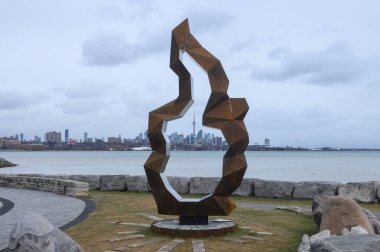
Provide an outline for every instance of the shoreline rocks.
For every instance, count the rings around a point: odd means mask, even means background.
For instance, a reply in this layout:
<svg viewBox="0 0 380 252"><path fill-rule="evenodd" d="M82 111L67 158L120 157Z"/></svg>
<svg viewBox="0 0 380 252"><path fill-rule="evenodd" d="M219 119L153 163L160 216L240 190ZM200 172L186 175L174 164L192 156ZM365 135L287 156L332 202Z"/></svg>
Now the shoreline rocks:
<svg viewBox="0 0 380 252"><path fill-rule="evenodd" d="M0 158L0 168L14 167L18 165L16 164L15 164L6 160L2 158Z"/></svg>
<svg viewBox="0 0 380 252"><path fill-rule="evenodd" d="M312 208L313 218L317 226L320 227L320 232L310 237L307 234L303 235L302 240L298 248L297 252L334 252L338 251L353 252L359 251L378 252L380 247L380 237L379 232L380 222L374 214L368 210L359 206L351 197L319 195L313 199Z"/></svg>
<svg viewBox="0 0 380 252"><path fill-rule="evenodd" d="M365 202L377 202L378 200L378 190L380 186L380 182L376 181L371 181L367 182L355 183L351 182L340 186L338 191L338 195L344 196L352 198L356 201Z"/></svg>
<svg viewBox="0 0 380 252"><path fill-rule="evenodd" d="M319 195L314 198L312 204L312 216L315 223L319 230L321 224L322 218L328 199L333 197L323 195ZM367 209L362 207L360 207L363 213L365 214L369 221L373 229L376 234L380 234L380 222L377 216ZM347 198L350 199L352 198Z"/></svg>
<svg viewBox="0 0 380 252"><path fill-rule="evenodd" d="M253 184L254 197L255 196L259 197L278 198L292 198L293 194L294 187L296 183L297 182L284 181L268 180L254 179Z"/></svg>
<svg viewBox="0 0 380 252"><path fill-rule="evenodd" d="M370 252L378 252L380 245L380 235L369 234L363 233L363 229L359 226L357 227L353 227L353 232L349 232L344 235L330 235L330 233L327 229L310 237L310 239L308 235L304 235L300 244L298 248L297 252L338 252L336 251L353 252L363 251Z"/></svg>
<svg viewBox="0 0 380 252"><path fill-rule="evenodd" d="M366 230L370 234L375 234L374 230L367 216L361 208L353 199L340 196L333 196L327 198L323 211L322 218L320 226L320 230L330 230L331 234L340 235L342 230L345 228L351 229L351 228L356 226L360 226Z"/></svg>
<svg viewBox="0 0 380 252"><path fill-rule="evenodd" d="M72 180L55 178L41 177L20 176L14 175L6 175L0 174L0 187L17 188L22 189L35 190L55 193L58 194L75 197L88 196L89 187L88 183L81 182Z"/></svg>
<svg viewBox="0 0 380 252"><path fill-rule="evenodd" d="M378 202L380 194L380 181L375 181L350 183L344 184L336 182L314 181L308 181L298 182L286 181L268 180L253 178L244 178L238 188L231 195L273 198L313 199L319 196L334 196L338 195L352 198L357 201L362 202ZM0 174L6 176L38 177L43 178L66 179L88 183L91 190L120 191L146 192L150 192L150 187L145 175L129 176L131 175L55 175L33 174ZM170 185L180 194L208 194L214 191L221 178L219 177L186 177L168 176L167 179Z"/></svg>
<svg viewBox="0 0 380 252"><path fill-rule="evenodd" d="M315 181L305 181L307 182L301 182L297 183L294 187L293 198L298 199L313 199L315 196L320 195L326 195L331 196L338 195L338 187L343 184L335 182Z"/></svg>

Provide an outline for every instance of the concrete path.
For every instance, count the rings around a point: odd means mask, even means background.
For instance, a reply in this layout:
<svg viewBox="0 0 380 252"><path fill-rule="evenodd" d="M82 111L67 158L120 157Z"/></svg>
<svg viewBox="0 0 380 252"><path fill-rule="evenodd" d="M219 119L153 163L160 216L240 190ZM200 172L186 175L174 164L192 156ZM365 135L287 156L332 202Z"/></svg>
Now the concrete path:
<svg viewBox="0 0 380 252"><path fill-rule="evenodd" d="M248 208L253 208L259 210L275 210L276 207L282 207L287 206L289 205L277 204L269 204L251 203L238 203L238 206ZM311 206L303 205L296 206L304 209L311 210Z"/></svg>
<svg viewBox="0 0 380 252"><path fill-rule="evenodd" d="M8 199L14 203L14 206L11 210L0 216L0 250L4 249L7 247L10 234L16 223L18 216L21 216L26 213L32 211L40 214L47 218L54 226L59 227L63 226L78 217L85 209L85 204L82 200L66 196L58 195L53 193L20 189L8 188L4 188L0 187L0 198Z"/></svg>

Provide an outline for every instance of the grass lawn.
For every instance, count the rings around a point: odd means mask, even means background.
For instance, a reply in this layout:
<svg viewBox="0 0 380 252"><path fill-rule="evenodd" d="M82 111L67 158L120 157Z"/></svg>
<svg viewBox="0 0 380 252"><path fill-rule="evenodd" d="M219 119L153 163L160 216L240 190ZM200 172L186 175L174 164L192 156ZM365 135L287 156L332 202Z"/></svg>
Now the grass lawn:
<svg viewBox="0 0 380 252"><path fill-rule="evenodd" d="M149 224L154 222L138 213L148 213L165 218L174 218L174 216L164 216L156 214L156 206L151 194L146 193L112 192L90 191L90 197L97 203L97 209L83 222L65 231L87 251L93 252L110 250L130 244L160 236L152 233L148 227L139 227L113 224L109 222L118 221L144 223ZM282 211L260 211L247 208L238 207L228 218L238 223L239 226L252 226L254 229L240 229L232 235L225 236L231 238L238 238L243 235L251 235L265 238L263 241L255 240L247 240L247 243L241 244L231 241L223 240L224 237L208 238L203 239L207 251L296 251L303 233L312 234L316 232L312 219L299 214ZM138 231L147 237L114 242L110 242L109 238L124 237L116 232L129 231ZM155 251L174 238L162 236L168 240L130 250L127 251ZM270 204L279 204L278 200L254 199L236 197L235 202L264 202ZM172 251L192 251L191 243L192 239L183 239L186 240ZM254 233L259 231L265 231L272 232L272 235L261 236Z"/></svg>
<svg viewBox="0 0 380 252"><path fill-rule="evenodd" d="M91 214L85 221L65 231L82 246L85 251L93 252L110 250L130 244L148 240L157 237L165 238L167 240L133 249L127 251L155 251L173 239L170 237L160 236L151 232L149 227L118 225L110 223L117 221L151 224L154 221L138 214L140 213L151 214L165 218L176 218L176 216L169 216L157 215L156 205L150 193L113 192L91 191L89 197L96 202L97 206L96 211ZM223 237L204 238L203 240L207 251L296 251L303 234L313 234L317 232L314 223L311 218L300 214L284 211L260 211L249 208L237 207L233 213L226 218L237 222L240 227L248 226L252 226L252 229L239 229L233 234ZM264 198L234 197L235 202L245 202L269 204L300 205L310 205L312 200L262 199ZM113 242L108 239L126 236L117 234L122 231L138 231L138 234L143 234L147 237ZM243 235L251 235L264 238L266 240L248 240L243 244L223 239L226 237L231 238L238 238ZM175 248L173 251L192 251L191 239L184 239L185 241ZM363 206L373 210L380 211L380 204L364 204ZM273 233L273 235L259 235L254 232L265 231Z"/></svg>

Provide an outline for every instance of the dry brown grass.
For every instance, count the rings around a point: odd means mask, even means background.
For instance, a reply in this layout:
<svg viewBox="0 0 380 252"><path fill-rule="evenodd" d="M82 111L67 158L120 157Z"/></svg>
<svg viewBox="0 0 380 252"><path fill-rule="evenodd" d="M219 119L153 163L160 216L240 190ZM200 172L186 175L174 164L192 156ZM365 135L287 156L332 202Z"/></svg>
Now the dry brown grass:
<svg viewBox="0 0 380 252"><path fill-rule="evenodd" d="M83 247L87 252L94 252L110 250L140 241L146 240L159 236L150 232L149 228L143 227L135 227L111 224L112 221L120 221L144 223L151 224L153 221L137 214L139 213L150 213L156 215L156 206L151 194L145 193L115 192L108 192L92 191L89 196L96 202L97 206L96 211L89 216L85 221L67 230L67 233ZM295 251L304 233L311 234L316 232L314 225L311 219L302 215L294 213L282 211L261 211L238 207L228 218L238 223L239 226L253 226L254 230L240 229L227 237L239 238L242 235L257 235L253 232L262 231L266 231L274 233L270 236L261 236L266 239L264 241L250 240L244 244L239 244L231 241L227 241L220 237L203 239L207 251ZM116 242L110 242L109 239L122 236L117 233L118 231L136 230L148 237ZM155 251L173 238L168 237L164 237L168 239L162 242L130 250L128 251ZM236 201L275 204L284 201L261 199L235 198ZM191 243L192 239L185 239L185 242L176 247L173 251L192 251ZM173 218L173 216L165 216L159 215L164 218ZM306 201L296 202L306 205Z"/></svg>

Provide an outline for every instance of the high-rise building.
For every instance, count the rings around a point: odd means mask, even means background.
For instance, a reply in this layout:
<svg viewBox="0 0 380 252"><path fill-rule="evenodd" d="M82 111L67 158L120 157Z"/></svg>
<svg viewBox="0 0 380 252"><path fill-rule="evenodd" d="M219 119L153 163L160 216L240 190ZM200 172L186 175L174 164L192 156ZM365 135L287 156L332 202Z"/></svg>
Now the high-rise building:
<svg viewBox="0 0 380 252"><path fill-rule="evenodd" d="M220 137L216 136L212 138L212 145L217 146L222 146L222 141L223 141L222 137Z"/></svg>
<svg viewBox="0 0 380 252"><path fill-rule="evenodd" d="M61 132L57 132L53 131L54 132L48 132L45 134L46 142L49 143L56 144L60 144L61 142Z"/></svg>
<svg viewBox="0 0 380 252"><path fill-rule="evenodd" d="M193 123L192 121L193 127L193 136L195 136L195 127L196 123L195 118L195 113L194 111L193 118Z"/></svg>
<svg viewBox="0 0 380 252"><path fill-rule="evenodd" d="M15 136L15 140L19 140L19 135L17 133Z"/></svg>
<svg viewBox="0 0 380 252"><path fill-rule="evenodd" d="M108 137L108 143L121 143L121 138L117 137Z"/></svg>
<svg viewBox="0 0 380 252"><path fill-rule="evenodd" d="M87 142L88 140L88 133L86 132L84 132L84 142Z"/></svg>
<svg viewBox="0 0 380 252"><path fill-rule="evenodd" d="M24 134L22 133L20 133L20 141L23 142L24 140Z"/></svg>
<svg viewBox="0 0 380 252"><path fill-rule="evenodd" d="M66 129L65 132L65 143L68 143L69 139L69 129Z"/></svg>
<svg viewBox="0 0 380 252"><path fill-rule="evenodd" d="M198 141L202 141L203 139L203 130L199 130L197 134L197 139Z"/></svg>
<svg viewBox="0 0 380 252"><path fill-rule="evenodd" d="M265 146L270 146L270 139L266 138L265 141Z"/></svg>

